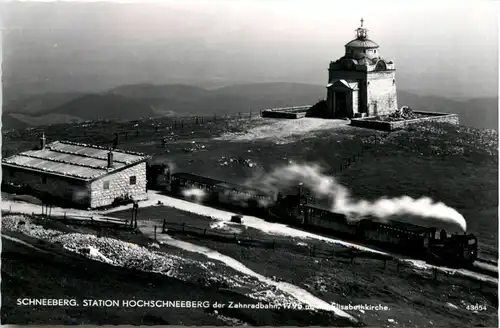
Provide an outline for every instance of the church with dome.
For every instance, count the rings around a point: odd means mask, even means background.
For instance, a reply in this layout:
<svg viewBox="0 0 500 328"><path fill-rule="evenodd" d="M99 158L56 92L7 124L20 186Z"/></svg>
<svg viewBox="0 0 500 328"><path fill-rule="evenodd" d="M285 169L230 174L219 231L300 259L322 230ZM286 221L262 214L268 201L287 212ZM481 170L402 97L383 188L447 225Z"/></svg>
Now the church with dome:
<svg viewBox="0 0 500 328"><path fill-rule="evenodd" d="M386 115L398 109L397 102L395 71L395 66L393 61L382 58L379 49L379 45L368 38L368 30L363 26L364 22L361 18L361 26L355 30L356 38L345 45L345 55L339 59L330 63L328 71L327 98L328 118L347 118Z"/></svg>

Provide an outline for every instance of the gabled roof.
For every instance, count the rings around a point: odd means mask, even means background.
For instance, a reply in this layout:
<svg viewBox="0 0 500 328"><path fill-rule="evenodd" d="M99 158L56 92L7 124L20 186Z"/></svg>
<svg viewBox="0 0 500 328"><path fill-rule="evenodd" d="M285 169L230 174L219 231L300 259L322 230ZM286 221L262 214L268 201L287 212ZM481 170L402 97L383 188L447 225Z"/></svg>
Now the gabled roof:
<svg viewBox="0 0 500 328"><path fill-rule="evenodd" d="M132 166L148 159L150 157L145 154L122 150L112 149L113 159L113 167L107 168L107 157L109 152L108 148L93 145L77 143L66 141L56 141L46 145L44 149L28 151L6 158L2 160L2 165L21 168L22 169L36 171L48 174L89 181L125 168Z"/></svg>
<svg viewBox="0 0 500 328"><path fill-rule="evenodd" d="M346 88L352 90L356 90L358 87L358 82L354 81L338 80L332 80L327 86L327 88L333 87L336 88Z"/></svg>

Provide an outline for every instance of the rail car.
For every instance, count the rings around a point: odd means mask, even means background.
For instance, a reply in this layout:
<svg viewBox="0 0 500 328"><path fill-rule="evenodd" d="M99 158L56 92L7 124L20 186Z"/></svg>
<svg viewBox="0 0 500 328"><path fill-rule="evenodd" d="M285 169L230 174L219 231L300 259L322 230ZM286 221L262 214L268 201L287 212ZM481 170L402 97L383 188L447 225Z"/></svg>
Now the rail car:
<svg viewBox="0 0 500 328"><path fill-rule="evenodd" d="M177 173L171 174L158 168L155 173L166 177L154 179L162 183L161 187L175 195L185 197L182 191L194 188L201 189L206 193L205 202L233 210L237 209L244 213L259 215L267 220L275 222L283 222L307 230L333 235L343 236L349 239L360 241L427 260L457 266L470 266L478 257L478 247L477 238L472 234L453 234L449 235L443 230L438 232L436 228L428 228L391 220L390 223L380 222L373 218L365 218L358 220L350 220L343 214L333 212L329 209L308 203L308 199L299 193L292 195L273 195L243 186L228 183L223 181L189 173Z"/></svg>
<svg viewBox="0 0 500 328"><path fill-rule="evenodd" d="M252 214L262 214L266 212L269 204L273 204L277 201L271 194L262 192L258 190L244 186L236 185L220 180L201 176L189 173L175 173L170 175L170 186L169 191L175 195L185 197L184 191L195 188L205 192L204 202L229 207L233 209L237 208L247 210L245 212L252 211Z"/></svg>
<svg viewBox="0 0 500 328"><path fill-rule="evenodd" d="M439 233L436 228L428 228L392 220L388 223L379 222L375 219L348 220L344 214L334 213L329 209L311 205L305 204L300 211L302 217L299 219L303 225L312 227L316 230L321 230L363 241L379 246L431 261L445 262L450 265L459 266L469 266L478 258L478 245L476 236L472 234L453 234L449 235L442 229Z"/></svg>
<svg viewBox="0 0 500 328"><path fill-rule="evenodd" d="M148 164L147 167L146 173L147 185L148 189L160 189L164 190L170 186L170 176L169 174L170 170L168 166L164 164Z"/></svg>

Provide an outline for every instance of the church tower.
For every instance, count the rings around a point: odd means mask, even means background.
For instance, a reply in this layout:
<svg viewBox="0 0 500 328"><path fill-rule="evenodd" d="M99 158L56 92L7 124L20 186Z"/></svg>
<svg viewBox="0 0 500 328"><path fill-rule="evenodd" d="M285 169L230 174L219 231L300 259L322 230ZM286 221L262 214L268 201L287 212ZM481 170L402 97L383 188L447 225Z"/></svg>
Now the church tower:
<svg viewBox="0 0 500 328"><path fill-rule="evenodd" d="M355 39L345 44L345 55L334 62L330 62L327 89L327 98L328 116L332 118L337 117L357 117L385 115L397 110L397 101L395 71L395 66L393 62L382 58L379 52L379 45L368 38L368 30L363 26L364 22L361 18L361 26L355 30Z"/></svg>

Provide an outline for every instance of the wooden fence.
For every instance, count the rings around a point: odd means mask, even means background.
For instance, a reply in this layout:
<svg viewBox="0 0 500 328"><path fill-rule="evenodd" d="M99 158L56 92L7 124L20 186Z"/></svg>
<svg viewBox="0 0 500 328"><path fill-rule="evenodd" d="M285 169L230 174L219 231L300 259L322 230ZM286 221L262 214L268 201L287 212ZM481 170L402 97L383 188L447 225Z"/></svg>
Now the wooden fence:
<svg viewBox="0 0 500 328"><path fill-rule="evenodd" d="M353 154L349 157L342 160L338 167L334 169L334 175L338 174L336 173L341 173L347 169L352 165L358 161L365 153L369 153L371 151L375 151L377 146L377 144L363 144L360 139L361 145L361 146L358 152ZM387 132L389 133L386 133L382 136L376 139L376 142L379 143L383 141L389 137L391 132Z"/></svg>
<svg viewBox="0 0 500 328"><path fill-rule="evenodd" d="M6 144L2 148L2 157L5 158L19 153L20 152L38 145L38 139L43 131L49 140L57 140L62 139L77 142L91 143L96 145L109 146L113 143L113 136L119 136L119 142L144 137L157 137L165 134L165 131L176 131L193 128L198 126L224 123L228 129L230 121L239 120L250 120L255 117L259 117L262 111L249 111L230 114L217 114L202 116L169 117L145 118L124 122L105 120L79 123L70 125L66 124L59 124L48 126L42 126L5 131ZM13 140L16 144L11 144Z"/></svg>
<svg viewBox="0 0 500 328"><path fill-rule="evenodd" d="M184 223L180 223L168 222L164 219L162 227L154 227L155 234L154 239L157 240L156 233L161 230L161 233L173 235L182 235L199 239L207 239L227 243L233 243L239 247L250 248L281 249L297 254L325 259L341 259L348 260L351 264L355 264L355 258L381 261L383 264L383 269L386 270L388 261L394 263L396 274L400 274L401 270L405 268L412 272L414 271L414 267L409 263L392 256L360 250L349 247L345 247L340 251L335 249L335 245L321 247L317 245L312 245L295 243L291 243L283 239L279 239L272 236L265 238L262 236L256 237L249 235L244 235L227 231L222 231L214 229L191 226ZM437 268L433 267L430 271L430 279L437 280L439 272ZM486 284L491 286L492 282L477 280L479 290ZM464 276L462 278L475 281L472 277ZM445 272L441 272L441 275L449 275Z"/></svg>
<svg viewBox="0 0 500 328"><path fill-rule="evenodd" d="M282 239L272 237L266 238L262 236L257 237L247 234L241 234L214 229L191 226L184 223L174 223L164 220L161 232L173 235L178 234L227 243L234 243L241 247L252 248L279 249L285 249L291 252L308 256L328 259L339 258L349 259L352 263L355 258L362 258L387 261L395 259L391 256L381 254L368 252L346 247L340 251L333 245L321 247L317 245L300 244L299 242L292 243Z"/></svg>
<svg viewBox="0 0 500 328"><path fill-rule="evenodd" d="M82 225L87 225L100 227L104 227L124 229L132 229L130 221L117 219L106 217L96 217L92 216L69 214L65 212L61 215L54 215L43 212L41 214L33 212L29 214L18 212L14 212L9 209L8 211L2 211L2 216L11 215L27 215L34 218L44 218L63 222L64 223Z"/></svg>

